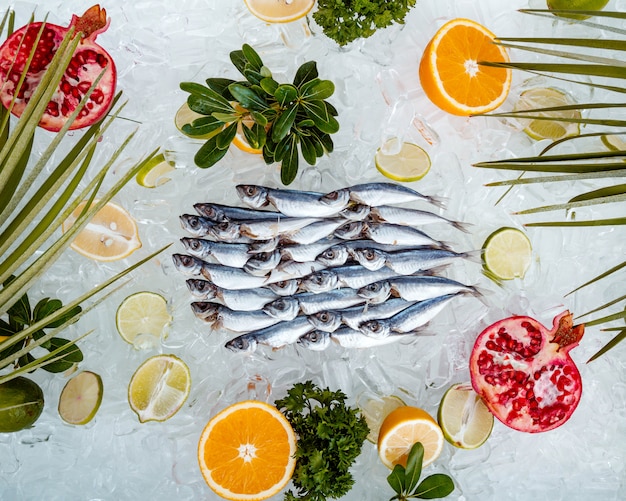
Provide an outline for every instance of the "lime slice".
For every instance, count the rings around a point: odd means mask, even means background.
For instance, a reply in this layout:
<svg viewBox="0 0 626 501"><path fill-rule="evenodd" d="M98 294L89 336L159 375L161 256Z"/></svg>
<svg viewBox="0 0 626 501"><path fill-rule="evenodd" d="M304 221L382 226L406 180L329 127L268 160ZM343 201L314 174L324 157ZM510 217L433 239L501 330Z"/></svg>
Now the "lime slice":
<svg viewBox="0 0 626 501"><path fill-rule="evenodd" d="M377 443L379 431L381 424L390 412L401 406L406 406L405 402L395 395L381 397L377 398L360 397L357 403L368 425L370 432L366 439L372 443Z"/></svg>
<svg viewBox="0 0 626 501"><path fill-rule="evenodd" d="M601 136L601 140L609 150L614 151L626 151L626 135L621 135L607 134Z"/></svg>
<svg viewBox="0 0 626 501"><path fill-rule="evenodd" d="M177 129L186 136L191 138L205 140L217 135L222 130L219 128L204 135L192 135L183 131L183 126L190 123L199 118L206 118L206 116L195 112L189 108L188 104L184 103L178 110L175 116L174 122Z"/></svg>
<svg viewBox="0 0 626 501"><path fill-rule="evenodd" d="M131 295L124 299L118 308L116 314L116 327L121 337L127 342L133 345L138 349L154 347L157 343L172 319L167 307L167 303L164 297L156 293L143 291Z"/></svg>
<svg viewBox="0 0 626 501"><path fill-rule="evenodd" d="M138 415L140 422L153 421L165 421L174 415L182 406L189 395L191 384L191 378L188 366L180 359L173 355L157 355L146 360L136 371L131 378L128 389L128 395L129 403L133 411Z"/></svg>
<svg viewBox="0 0 626 501"><path fill-rule="evenodd" d="M169 162L165 158L163 154L158 154L145 164L136 175L136 181L141 186L149 188L154 188L163 184L164 184L172 179L166 175L175 170L175 167Z"/></svg>
<svg viewBox="0 0 626 501"><path fill-rule="evenodd" d="M524 127L524 132L534 139L537 140L549 139L555 141L567 137L580 135L580 127L578 123L572 123L556 120L534 119L519 119ZM562 106L574 104L573 100L564 92L551 88L531 88L521 93L519 100L514 107L514 111L534 110L535 109ZM532 115L559 118L564 118L581 119L581 114L579 110L566 110L558 111L534 113Z"/></svg>
<svg viewBox="0 0 626 501"><path fill-rule="evenodd" d="M32 426L42 413L44 406L44 395L42 389L34 382L29 379L20 376L0 384L0 433L16 432Z"/></svg>
<svg viewBox="0 0 626 501"><path fill-rule="evenodd" d="M62 391L59 399L58 410L59 414L64 421L70 424L77 425L84 425L93 419L99 408L102 400L103 392L103 385L101 377L99 375L89 371L83 371L68 381Z"/></svg>
<svg viewBox="0 0 626 501"><path fill-rule="evenodd" d="M490 435L494 424L494 418L480 397L474 391L470 385L460 383L453 385L447 390L442 399L438 411L438 422L447 441L456 447L464 449L475 449L484 443Z"/></svg>
<svg viewBox="0 0 626 501"><path fill-rule="evenodd" d="M504 280L508 280L516 278L523 278L530 265L532 256L532 249L530 241L524 232L514 228L504 227L493 232L486 240L483 246L483 263L486 270L497 279Z"/></svg>
<svg viewBox="0 0 626 501"><path fill-rule="evenodd" d="M375 155L375 164L377 169L386 177L393 180L401 182L413 182L421 179L429 172L431 165L431 160L427 152L420 147L412 143L404 142L399 146L399 138L392 138L387 141L383 147L378 149ZM400 147L398 153L392 154L386 154L385 151L395 151Z"/></svg>

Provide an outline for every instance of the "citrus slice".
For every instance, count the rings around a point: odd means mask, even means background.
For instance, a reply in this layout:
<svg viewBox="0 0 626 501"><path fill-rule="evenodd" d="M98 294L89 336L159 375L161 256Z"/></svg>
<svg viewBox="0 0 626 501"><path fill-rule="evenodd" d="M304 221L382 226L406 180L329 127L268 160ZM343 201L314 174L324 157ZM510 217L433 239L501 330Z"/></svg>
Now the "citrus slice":
<svg viewBox="0 0 626 501"><path fill-rule="evenodd" d="M578 123L573 123L555 120L558 118L565 118L580 119L582 113L578 110L555 111L534 113L532 115L556 118L554 120L538 119L520 119L525 133L535 140L541 140L545 139L558 140L567 137L579 135L580 127ZM532 88L522 92L514 107L514 111L520 111L562 106L574 104L572 99L565 93L559 90L551 88Z"/></svg>
<svg viewBox="0 0 626 501"><path fill-rule="evenodd" d="M413 182L421 179L429 172L431 165L431 160L427 152L423 149L415 144L404 142L398 146L399 138L391 138L386 142L384 147L378 149L375 155L375 163L377 170L390 179L401 182ZM399 147L398 153L392 154L386 154L385 151L395 151Z"/></svg>
<svg viewBox="0 0 626 501"><path fill-rule="evenodd" d="M496 278L502 280L508 280L516 278L523 278L530 265L532 257L532 248L531 243L525 233L518 229L507 227L503 227L493 232L486 240L483 246L483 263L486 270Z"/></svg>
<svg viewBox="0 0 626 501"><path fill-rule="evenodd" d="M140 169L136 176L137 183L141 186L149 188L154 188L163 184L164 184L172 179L166 175L175 170L173 165L165 159L164 155L162 153L155 156Z"/></svg>
<svg viewBox="0 0 626 501"><path fill-rule="evenodd" d="M208 422L201 435L198 447L198 459L201 472L205 480L212 490L222 497L231 500L263 500L275 495L291 480L295 467L296 437L290 423L278 409L264 402L253 400L246 400L230 406L219 413Z"/></svg>
<svg viewBox="0 0 626 501"><path fill-rule="evenodd" d="M399 464L405 467L409 451L416 442L421 442L424 448L423 467L433 463L442 452L444 440L442 430L432 416L422 409L410 406L402 406L392 411L384 420L379 430L378 445L378 451L380 459L388 468L393 469L394 465Z"/></svg>
<svg viewBox="0 0 626 501"><path fill-rule="evenodd" d="M125 298L119 306L116 312L116 326L120 335L126 342L133 344L136 348L153 347L161 337L172 318L167 308L167 303L164 297L156 293L143 291L131 295Z"/></svg>
<svg viewBox="0 0 626 501"><path fill-rule="evenodd" d="M547 5L550 10L577 10L598 11L603 9L608 4L609 0L547 0ZM574 19L581 20L588 19L590 15L563 13L555 12L554 15Z"/></svg>
<svg viewBox="0 0 626 501"><path fill-rule="evenodd" d="M255 122L251 119L245 119L238 123L237 127L237 131L235 136L232 142L237 148L248 153L255 154L262 154L262 149L257 149L252 147L247 140L244 134L243 129L242 123L249 127L251 127Z"/></svg>
<svg viewBox="0 0 626 501"><path fill-rule="evenodd" d="M612 151L626 151L626 135L621 135L607 134L601 136L601 140L608 149Z"/></svg>
<svg viewBox="0 0 626 501"><path fill-rule="evenodd" d="M205 140L217 135L221 131L221 127L208 133L200 135L195 135L189 134L183 130L183 125L190 124L195 120L199 118L206 118L206 116L191 110L186 102L178 109L174 120L176 128L183 134L191 138Z"/></svg>
<svg viewBox="0 0 626 501"><path fill-rule="evenodd" d="M253 15L269 23L284 23L294 21L306 15L311 10L315 3L315 0L244 0L247 7Z"/></svg>
<svg viewBox="0 0 626 501"><path fill-rule="evenodd" d="M83 371L69 380L64 387L60 395L58 407L59 414L64 421L70 424L78 425L82 425L86 424L93 419L99 408L102 400L103 392L103 385L101 377L99 375L89 371Z"/></svg>
<svg viewBox="0 0 626 501"><path fill-rule="evenodd" d="M489 437L493 428L494 418L478 394L474 392L471 385L459 383L453 385L447 390L442 398L438 411L438 422L447 441L456 447L466 449L474 449L483 444Z"/></svg>
<svg viewBox="0 0 626 501"><path fill-rule="evenodd" d="M131 408L138 416L140 422L155 421L164 421L170 418L182 407L190 392L191 378L189 369L183 361L174 355L156 355L146 360L136 371L131 378L128 389L128 397Z"/></svg>
<svg viewBox="0 0 626 501"><path fill-rule="evenodd" d="M399 397L393 395L389 396L384 396L380 398L369 398L359 399L358 405L362 415L365 419L370 430L367 440L375 444L378 440L379 431L381 424L390 412L402 406L407 405Z"/></svg>
<svg viewBox="0 0 626 501"><path fill-rule="evenodd" d="M142 246L139 238L137 224L130 214L124 209L114 203L109 202L98 211L91 220L76 237L70 246L81 255L99 261L112 261L125 258ZM64 233L72 226L83 210L87 202L81 202L68 218L64 222L62 227Z"/></svg>
<svg viewBox="0 0 626 501"><path fill-rule="evenodd" d="M495 35L483 26L469 19L457 18L448 22L441 27L427 45L422 56L419 69L420 82L425 93L433 103L445 111L457 115L468 115L489 112L502 104L508 95L511 83L512 73L510 69L480 65L481 61L501 63L510 61L504 48L493 43Z"/></svg>

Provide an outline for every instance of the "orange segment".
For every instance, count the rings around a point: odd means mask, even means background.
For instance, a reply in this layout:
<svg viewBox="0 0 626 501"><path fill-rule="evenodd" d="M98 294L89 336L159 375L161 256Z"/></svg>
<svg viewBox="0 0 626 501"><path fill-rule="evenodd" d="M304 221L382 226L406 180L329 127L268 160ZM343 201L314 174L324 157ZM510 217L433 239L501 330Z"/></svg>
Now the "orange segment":
<svg viewBox="0 0 626 501"><path fill-rule="evenodd" d="M243 121L238 123L237 130L236 134L233 140L233 144L238 148L248 153L255 154L262 154L262 149L256 149L251 146L247 140L243 132L242 122L248 127L251 127L255 122L251 119L244 119Z"/></svg>
<svg viewBox="0 0 626 501"><path fill-rule="evenodd" d="M408 454L413 445L417 442L421 442L424 448L423 467L431 464L440 454L443 448L444 439L442 430L432 416L422 409L410 406L404 406L396 409L387 416L380 427L378 442L378 451L380 459L388 468L393 469L395 464L406 465Z"/></svg>
<svg viewBox="0 0 626 501"><path fill-rule="evenodd" d="M508 62L509 58L505 49L493 43L495 35L479 24L468 19L459 18L449 21L441 27L426 47L420 63L419 75L422 88L431 101L443 110L456 115L468 115L488 112L500 106L506 98L510 89L512 74L510 69L485 66L478 63L483 61L496 62Z"/></svg>
<svg viewBox="0 0 626 501"><path fill-rule="evenodd" d="M208 422L201 435L198 448L198 458L201 471L208 485L219 495L230 500L261 500L269 498L279 492L291 479L295 466L296 437L291 425L278 409L261 401L247 400L233 405L220 412Z"/></svg>
<svg viewBox="0 0 626 501"><path fill-rule="evenodd" d="M96 213L92 219L76 237L71 244L71 248L85 256L98 261L114 261L128 256L141 246L136 222L125 209L109 201L101 210ZM74 223L85 207L86 201L81 203L65 221L62 226L63 232L67 231Z"/></svg>
<svg viewBox="0 0 626 501"><path fill-rule="evenodd" d="M306 15L311 10L315 3L315 0L245 0L246 5L252 14L261 19L269 23L284 23L296 20Z"/></svg>

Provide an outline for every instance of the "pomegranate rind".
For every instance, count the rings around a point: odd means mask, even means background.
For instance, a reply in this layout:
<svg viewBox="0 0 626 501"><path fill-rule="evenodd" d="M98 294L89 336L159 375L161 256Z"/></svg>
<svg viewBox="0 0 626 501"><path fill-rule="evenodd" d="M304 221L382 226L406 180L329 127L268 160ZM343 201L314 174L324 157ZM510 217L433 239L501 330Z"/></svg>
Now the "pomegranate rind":
<svg viewBox="0 0 626 501"><path fill-rule="evenodd" d="M504 319L489 326L478 335L470 359L469 366L473 389L482 397L490 411L505 425L517 430L532 433L548 431L559 427L569 419L579 403L582 393L582 383L580 373L568 352L577 345L584 331L583 325L573 326L571 313L566 311L555 317L552 329L548 329L536 320L527 316L515 316Z"/></svg>

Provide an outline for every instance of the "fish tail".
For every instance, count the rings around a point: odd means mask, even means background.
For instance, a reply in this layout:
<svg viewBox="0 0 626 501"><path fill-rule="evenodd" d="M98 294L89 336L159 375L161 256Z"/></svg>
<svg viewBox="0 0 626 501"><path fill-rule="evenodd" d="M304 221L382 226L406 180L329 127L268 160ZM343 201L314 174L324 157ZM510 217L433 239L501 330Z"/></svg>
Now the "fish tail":
<svg viewBox="0 0 626 501"><path fill-rule="evenodd" d="M459 256L471 262L476 263L482 263L482 257L484 252L483 249L478 249L470 251L469 251L459 254Z"/></svg>
<svg viewBox="0 0 626 501"><path fill-rule="evenodd" d="M434 205L439 208L445 209L446 207L448 198L446 197L434 196L425 196L425 199L430 203Z"/></svg>
<svg viewBox="0 0 626 501"><path fill-rule="evenodd" d="M453 227L465 233L470 233L471 231L471 227L474 225L471 223L462 222L456 221L452 221L451 219L450 223Z"/></svg>

